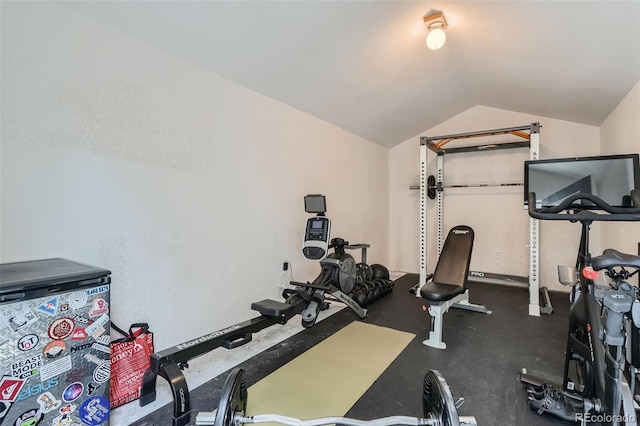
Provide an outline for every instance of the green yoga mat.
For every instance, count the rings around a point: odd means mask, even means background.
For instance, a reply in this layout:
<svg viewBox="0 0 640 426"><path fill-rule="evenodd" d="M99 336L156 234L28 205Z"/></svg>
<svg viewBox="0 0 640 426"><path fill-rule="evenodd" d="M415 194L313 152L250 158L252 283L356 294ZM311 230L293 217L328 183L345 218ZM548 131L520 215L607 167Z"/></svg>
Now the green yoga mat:
<svg viewBox="0 0 640 426"><path fill-rule="evenodd" d="M416 335L361 322L354 322L310 349L249 388L247 415L264 414L278 414L303 419L332 416L344 416L350 409Z"/></svg>

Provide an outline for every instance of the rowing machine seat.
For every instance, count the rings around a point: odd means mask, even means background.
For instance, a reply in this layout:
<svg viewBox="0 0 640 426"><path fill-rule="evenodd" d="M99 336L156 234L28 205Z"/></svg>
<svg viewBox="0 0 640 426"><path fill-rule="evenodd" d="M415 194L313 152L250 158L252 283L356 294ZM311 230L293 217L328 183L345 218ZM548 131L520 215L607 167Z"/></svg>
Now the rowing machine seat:
<svg viewBox="0 0 640 426"><path fill-rule="evenodd" d="M449 307L454 307L486 313L492 313L483 306L469 303L469 295L466 287L474 239L474 230L467 225L457 225L450 230L446 239L431 281L424 284L420 290L421 297L429 301L429 312L431 316L431 325L429 338L422 343L426 345L444 350L447 346L442 340L442 322L444 313L448 311Z"/></svg>

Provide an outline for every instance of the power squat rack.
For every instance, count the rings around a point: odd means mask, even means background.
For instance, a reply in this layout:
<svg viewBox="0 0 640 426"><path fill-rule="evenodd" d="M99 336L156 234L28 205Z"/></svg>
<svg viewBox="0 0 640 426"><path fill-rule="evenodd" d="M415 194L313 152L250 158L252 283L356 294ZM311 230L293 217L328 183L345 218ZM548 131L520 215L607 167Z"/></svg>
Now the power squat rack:
<svg viewBox="0 0 640 426"><path fill-rule="evenodd" d="M445 155L451 154L522 148L528 149L530 160L539 160L540 145L539 147L541 125L537 121L528 125L431 137L424 136L420 138L420 178L419 185L411 185L409 189L420 189L420 277L418 288L422 287L428 280L427 263L427 198L437 200L437 252L439 257L443 244L444 188L460 187L523 186L520 182L498 183L485 183L452 185L443 183ZM529 277L523 277L476 271L469 271L469 280L510 285L529 286L529 315L551 314L553 310L547 289L539 285L539 225L537 219L529 218ZM503 135L515 136L518 140L510 142L490 142L482 144L453 147L445 145L458 140ZM436 154L436 176L428 175L427 166L428 149ZM542 292L543 300L540 304L540 292Z"/></svg>

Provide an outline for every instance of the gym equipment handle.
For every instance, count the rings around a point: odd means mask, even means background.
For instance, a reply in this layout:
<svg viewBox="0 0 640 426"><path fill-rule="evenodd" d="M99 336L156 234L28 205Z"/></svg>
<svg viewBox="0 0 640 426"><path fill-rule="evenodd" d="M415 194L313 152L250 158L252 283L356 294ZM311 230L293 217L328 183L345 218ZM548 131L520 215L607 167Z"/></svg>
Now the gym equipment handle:
<svg viewBox="0 0 640 426"><path fill-rule="evenodd" d="M317 285L306 282L308 283L306 283L294 281L290 281L291 286L292 285L309 288L327 291L331 290L330 286Z"/></svg>
<svg viewBox="0 0 640 426"><path fill-rule="evenodd" d="M547 220L558 220L581 221L587 220L598 221L640 221L640 190L633 189L630 194L634 207L625 208L615 207L610 205L600 198L588 193L579 193L571 195L558 205L553 207L536 208L536 197L535 192L528 193L528 211L530 216L536 219ZM594 212L590 210L582 210L576 213L558 214L566 210L571 210L573 203L578 200L588 200L595 204L595 206L611 214L602 214Z"/></svg>
<svg viewBox="0 0 640 426"><path fill-rule="evenodd" d="M244 333L237 336L235 336L225 341L222 346L227 349L234 349L248 343L252 341L252 333Z"/></svg>

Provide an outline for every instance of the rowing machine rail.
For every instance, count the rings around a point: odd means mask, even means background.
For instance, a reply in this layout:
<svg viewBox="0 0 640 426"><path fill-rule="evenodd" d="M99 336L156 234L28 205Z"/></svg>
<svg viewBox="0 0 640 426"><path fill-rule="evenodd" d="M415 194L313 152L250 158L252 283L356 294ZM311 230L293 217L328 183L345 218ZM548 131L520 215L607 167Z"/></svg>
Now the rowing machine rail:
<svg viewBox="0 0 640 426"><path fill-rule="evenodd" d="M228 349L233 349L248 343L252 340L252 334L275 324L286 324L290 318L302 312L306 304L304 301L293 305L270 300L253 303L251 308L258 311L263 315L183 343L150 355L150 366L143 376L139 405L144 406L156 400L156 379L158 375L169 382L173 397L173 426L184 426L190 422L190 399L188 386L182 370L188 367L188 361L222 346Z"/></svg>

